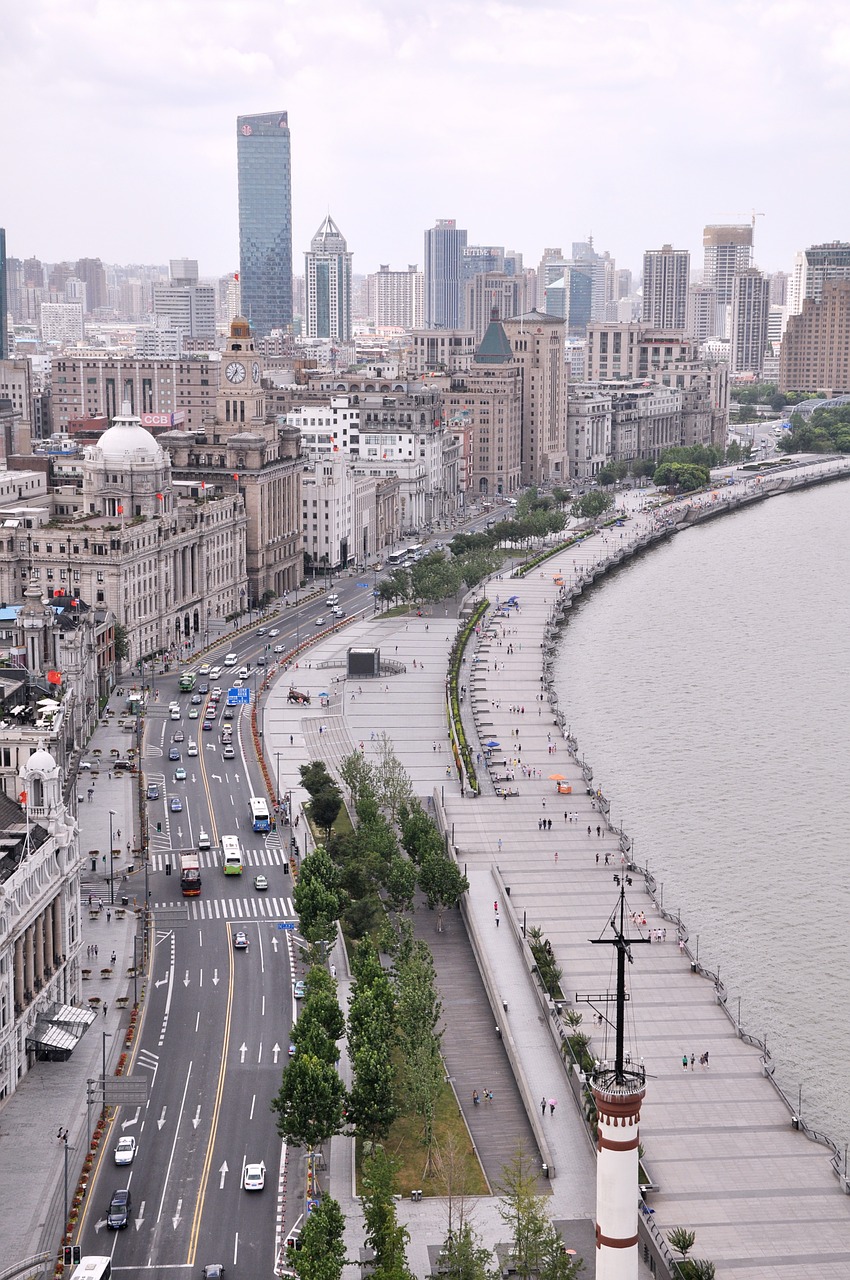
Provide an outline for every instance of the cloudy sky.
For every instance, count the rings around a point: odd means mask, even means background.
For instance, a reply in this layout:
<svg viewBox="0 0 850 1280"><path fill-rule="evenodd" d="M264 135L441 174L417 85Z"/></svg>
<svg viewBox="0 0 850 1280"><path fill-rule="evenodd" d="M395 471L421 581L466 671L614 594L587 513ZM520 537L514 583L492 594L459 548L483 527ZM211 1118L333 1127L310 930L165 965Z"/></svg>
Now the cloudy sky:
<svg viewBox="0 0 850 1280"><path fill-rule="evenodd" d="M111 262L164 262L175 256L197 257L204 276L237 268L235 115L286 109L292 134L293 258L298 271L313 232L329 210L353 249L355 272L422 261L422 231L440 217L455 217L473 243L500 244L520 251L535 266L545 245L568 247L589 234L623 266L640 267L642 250L669 242L700 258L703 223L756 219L756 262L766 270L790 269L794 252L808 243L850 238L850 4L841 0L519 0L27 0L0 2L0 106L3 115L0 214L10 255L53 261L94 255Z"/></svg>

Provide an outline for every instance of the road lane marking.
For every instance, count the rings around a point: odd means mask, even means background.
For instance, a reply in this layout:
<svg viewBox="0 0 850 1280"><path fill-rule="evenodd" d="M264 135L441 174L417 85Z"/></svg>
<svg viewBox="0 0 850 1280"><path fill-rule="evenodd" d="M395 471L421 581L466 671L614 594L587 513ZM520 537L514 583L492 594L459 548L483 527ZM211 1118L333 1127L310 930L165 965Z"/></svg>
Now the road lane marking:
<svg viewBox="0 0 850 1280"><path fill-rule="evenodd" d="M163 1180L163 1190L159 1208L156 1219L157 1224L160 1220L167 1191L169 1178L180 1130L180 1125L192 1072L193 1063L190 1061L187 1072L186 1080L177 1119L171 1151ZM167 1108L163 1108L163 1119ZM162 1119L159 1124L160 1129L162 1125Z"/></svg>

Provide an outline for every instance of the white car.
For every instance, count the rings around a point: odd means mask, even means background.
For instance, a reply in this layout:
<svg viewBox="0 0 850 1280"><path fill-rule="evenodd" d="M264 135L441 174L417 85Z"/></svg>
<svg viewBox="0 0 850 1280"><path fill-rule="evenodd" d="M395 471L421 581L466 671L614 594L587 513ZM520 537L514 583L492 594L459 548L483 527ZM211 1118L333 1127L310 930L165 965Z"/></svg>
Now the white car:
<svg viewBox="0 0 850 1280"><path fill-rule="evenodd" d="M220 666L216 666L211 669L209 673L210 679L217 680L221 675L222 669Z"/></svg>
<svg viewBox="0 0 850 1280"><path fill-rule="evenodd" d="M243 1186L246 1191L258 1191L264 1189L265 1177L265 1169L263 1164L259 1163L246 1164L243 1179Z"/></svg>
<svg viewBox="0 0 850 1280"><path fill-rule="evenodd" d="M269 631L269 637L275 637L279 635L279 629L274 628Z"/></svg>
<svg viewBox="0 0 850 1280"><path fill-rule="evenodd" d="M131 1136L121 1136L114 1151L114 1164L121 1166L129 1165L133 1162L137 1148L136 1139Z"/></svg>
<svg viewBox="0 0 850 1280"><path fill-rule="evenodd" d="M238 662L238 658L236 654L231 652L226 655L224 659L224 666L227 667L236 666Z"/></svg>
<svg viewBox="0 0 850 1280"><path fill-rule="evenodd" d="M339 598L337 594L332 594L327 597L325 602L326 606L330 607L339 603Z"/></svg>
<svg viewBox="0 0 850 1280"><path fill-rule="evenodd" d="M279 644L274 646L273 652L276 654L282 654L284 651L284 646Z"/></svg>
<svg viewBox="0 0 850 1280"><path fill-rule="evenodd" d="M249 678L249 668L246 666L242 666L237 670L237 675L240 679L245 680Z"/></svg>

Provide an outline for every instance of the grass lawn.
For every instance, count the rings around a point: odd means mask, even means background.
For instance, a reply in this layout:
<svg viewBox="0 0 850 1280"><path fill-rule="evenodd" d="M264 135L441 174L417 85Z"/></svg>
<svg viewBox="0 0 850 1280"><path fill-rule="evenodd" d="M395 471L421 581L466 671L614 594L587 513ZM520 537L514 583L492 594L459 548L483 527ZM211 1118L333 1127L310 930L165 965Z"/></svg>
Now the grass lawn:
<svg viewBox="0 0 850 1280"><path fill-rule="evenodd" d="M434 1169L426 1176L427 1152L422 1143L422 1122L418 1117L403 1116L396 1120L384 1145L386 1152L397 1162L396 1191L406 1197L414 1189L422 1189L424 1196L443 1196L447 1194L447 1175L440 1171L440 1155L448 1162L447 1152L453 1152L451 1181L455 1196L462 1190L465 1195L489 1195L489 1189L450 1084L445 1082L438 1101L435 1128ZM362 1142L357 1140L357 1194L362 1194L361 1178Z"/></svg>

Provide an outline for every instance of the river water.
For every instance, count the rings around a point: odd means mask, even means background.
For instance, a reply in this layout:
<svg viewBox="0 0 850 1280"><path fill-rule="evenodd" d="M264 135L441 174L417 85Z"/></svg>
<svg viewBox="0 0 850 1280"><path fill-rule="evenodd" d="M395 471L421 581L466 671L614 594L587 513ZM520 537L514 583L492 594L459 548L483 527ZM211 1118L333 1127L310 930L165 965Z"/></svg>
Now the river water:
<svg viewBox="0 0 850 1280"><path fill-rule="evenodd" d="M559 647L556 676L561 709L611 806L611 818L634 838L634 858L662 883L664 907L681 914L703 964L719 973L745 1029L767 1040L779 1080L797 1108L802 1087L802 1117L842 1146L850 1140L850 978L848 974L850 809L850 485L847 481L775 498L679 535L609 576L573 608Z"/></svg>

